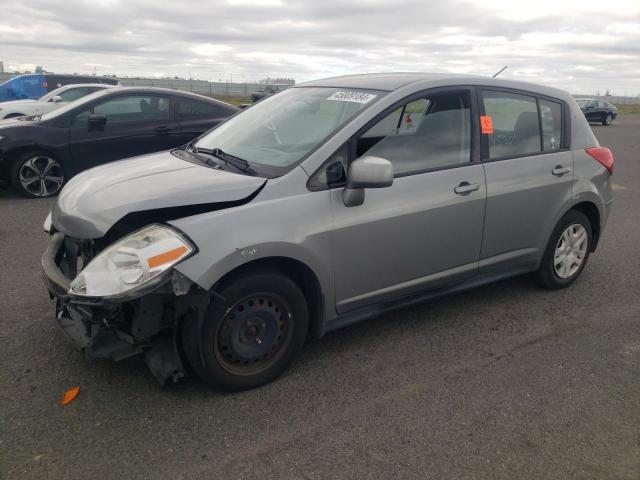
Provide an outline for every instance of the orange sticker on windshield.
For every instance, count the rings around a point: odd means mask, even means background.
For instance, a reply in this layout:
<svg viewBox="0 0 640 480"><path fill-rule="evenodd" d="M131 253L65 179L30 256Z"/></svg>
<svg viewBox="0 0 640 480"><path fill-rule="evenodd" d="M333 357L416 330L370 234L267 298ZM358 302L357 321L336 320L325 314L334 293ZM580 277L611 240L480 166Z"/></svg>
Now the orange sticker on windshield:
<svg viewBox="0 0 640 480"><path fill-rule="evenodd" d="M490 116L483 116L480 116L481 132L481 133L486 134L492 134L494 133L492 124L492 120Z"/></svg>

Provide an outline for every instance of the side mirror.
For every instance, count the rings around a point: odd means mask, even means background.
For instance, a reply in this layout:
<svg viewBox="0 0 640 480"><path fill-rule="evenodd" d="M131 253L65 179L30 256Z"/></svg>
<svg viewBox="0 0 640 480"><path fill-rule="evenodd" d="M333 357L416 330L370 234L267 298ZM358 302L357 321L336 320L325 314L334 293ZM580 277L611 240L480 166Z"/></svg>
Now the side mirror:
<svg viewBox="0 0 640 480"><path fill-rule="evenodd" d="M93 128L102 127L107 124L107 119L105 115L103 114L94 114L96 113L92 114L88 117L88 124L90 128Z"/></svg>
<svg viewBox="0 0 640 480"><path fill-rule="evenodd" d="M58 103L63 101L63 98L61 96L57 95L53 97L52 97L51 101L54 103Z"/></svg>
<svg viewBox="0 0 640 480"><path fill-rule="evenodd" d="M379 157L369 156L364 156L352 162L349 166L347 177L346 185L343 191L343 204L348 207L361 205L364 201L364 188L384 188L393 185L393 165L387 160Z"/></svg>

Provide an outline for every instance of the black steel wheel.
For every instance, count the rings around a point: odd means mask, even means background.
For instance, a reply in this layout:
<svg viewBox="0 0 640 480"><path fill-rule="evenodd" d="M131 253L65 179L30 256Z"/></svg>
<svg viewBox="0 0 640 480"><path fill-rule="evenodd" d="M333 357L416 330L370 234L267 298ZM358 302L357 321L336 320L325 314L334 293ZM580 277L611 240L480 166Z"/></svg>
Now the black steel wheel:
<svg viewBox="0 0 640 480"><path fill-rule="evenodd" d="M304 294L293 280L278 271L270 269L259 269L239 275L216 288L217 295L211 302L202 319L189 318L183 323L182 332L183 350L192 368L206 383L214 388L227 391L238 391L252 388L268 383L280 375L290 364L300 351L306 338L309 321L308 307Z"/></svg>
<svg viewBox="0 0 640 480"><path fill-rule="evenodd" d="M261 292L249 296L237 302L229 309L218 327L214 344L214 352L217 360L222 367L230 373L236 375L251 375L259 372L276 363L286 349L291 340L293 330L291 309L282 298L269 292Z"/></svg>

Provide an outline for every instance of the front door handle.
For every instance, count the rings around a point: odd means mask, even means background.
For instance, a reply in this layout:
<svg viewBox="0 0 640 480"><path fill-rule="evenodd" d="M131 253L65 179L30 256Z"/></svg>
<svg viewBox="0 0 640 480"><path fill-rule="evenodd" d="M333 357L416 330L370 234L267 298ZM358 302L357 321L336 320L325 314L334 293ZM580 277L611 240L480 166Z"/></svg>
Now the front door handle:
<svg viewBox="0 0 640 480"><path fill-rule="evenodd" d="M570 167L557 166L552 170L552 174L556 176L561 176L572 171Z"/></svg>
<svg viewBox="0 0 640 480"><path fill-rule="evenodd" d="M459 185L454 188L454 193L463 195L477 190L480 188L479 184L475 183L471 183L464 181L466 182L461 182Z"/></svg>
<svg viewBox="0 0 640 480"><path fill-rule="evenodd" d="M173 129L172 127L166 126L159 126L155 128L155 132L156 132L159 134L166 134L170 133Z"/></svg>

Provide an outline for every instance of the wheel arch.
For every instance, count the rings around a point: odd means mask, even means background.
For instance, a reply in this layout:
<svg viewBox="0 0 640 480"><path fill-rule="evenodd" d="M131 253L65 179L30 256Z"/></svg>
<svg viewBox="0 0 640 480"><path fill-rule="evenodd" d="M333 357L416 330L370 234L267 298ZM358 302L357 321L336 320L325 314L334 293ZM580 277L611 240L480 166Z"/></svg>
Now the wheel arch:
<svg viewBox="0 0 640 480"><path fill-rule="evenodd" d="M591 250L592 252L596 250L600 238L601 230L601 219L600 212L596 204L590 201L581 201L570 208L569 210L573 210L581 212L588 218L591 225L592 233L592 246Z"/></svg>
<svg viewBox="0 0 640 480"><path fill-rule="evenodd" d="M269 257L262 257L237 266L223 275L213 286L214 291L224 284L258 269L267 268L275 270L292 279L301 290L307 301L309 313L309 337L318 338L324 333L324 321L325 315L324 296L320 282L315 272L308 265L301 261L290 257L276 256Z"/></svg>

